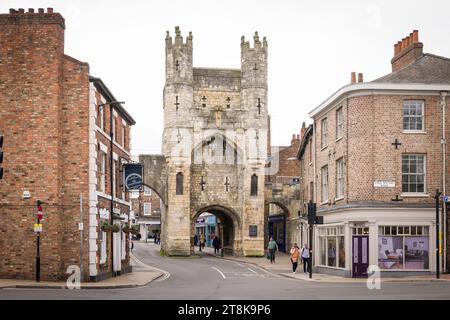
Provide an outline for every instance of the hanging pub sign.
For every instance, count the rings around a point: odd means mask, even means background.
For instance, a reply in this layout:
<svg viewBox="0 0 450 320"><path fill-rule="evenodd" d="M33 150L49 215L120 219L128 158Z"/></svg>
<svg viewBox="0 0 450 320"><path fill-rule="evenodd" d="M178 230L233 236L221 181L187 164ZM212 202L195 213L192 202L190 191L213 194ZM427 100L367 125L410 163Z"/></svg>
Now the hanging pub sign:
<svg viewBox="0 0 450 320"><path fill-rule="evenodd" d="M137 190L141 191L142 190L143 176L143 168L142 164L129 163L123 165L124 178L124 183L125 189L126 191Z"/></svg>

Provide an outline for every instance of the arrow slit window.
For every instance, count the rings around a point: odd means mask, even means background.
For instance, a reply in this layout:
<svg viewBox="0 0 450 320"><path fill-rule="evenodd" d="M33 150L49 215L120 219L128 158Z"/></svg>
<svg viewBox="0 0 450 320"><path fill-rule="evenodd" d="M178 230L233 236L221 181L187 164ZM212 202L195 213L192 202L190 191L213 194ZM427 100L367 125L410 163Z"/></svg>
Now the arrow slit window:
<svg viewBox="0 0 450 320"><path fill-rule="evenodd" d="M258 194L258 176L255 174L254 173L251 177L251 196L257 196Z"/></svg>
<svg viewBox="0 0 450 320"><path fill-rule="evenodd" d="M179 171L176 175L176 195L183 195L183 174L180 172Z"/></svg>

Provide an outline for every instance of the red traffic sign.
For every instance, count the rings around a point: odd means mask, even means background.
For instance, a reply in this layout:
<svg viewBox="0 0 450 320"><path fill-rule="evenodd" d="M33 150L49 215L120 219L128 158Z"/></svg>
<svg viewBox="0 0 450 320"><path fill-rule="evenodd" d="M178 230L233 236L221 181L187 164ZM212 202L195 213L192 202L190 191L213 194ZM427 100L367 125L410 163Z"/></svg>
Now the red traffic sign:
<svg viewBox="0 0 450 320"><path fill-rule="evenodd" d="M38 209L37 214L38 220L41 220L43 217L42 206L38 205Z"/></svg>

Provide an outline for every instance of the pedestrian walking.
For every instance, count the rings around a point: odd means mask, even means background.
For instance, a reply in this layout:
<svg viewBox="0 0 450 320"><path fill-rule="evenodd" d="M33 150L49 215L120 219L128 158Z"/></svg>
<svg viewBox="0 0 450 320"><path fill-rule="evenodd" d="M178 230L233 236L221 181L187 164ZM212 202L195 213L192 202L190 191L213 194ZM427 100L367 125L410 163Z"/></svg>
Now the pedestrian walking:
<svg viewBox="0 0 450 320"><path fill-rule="evenodd" d="M271 263L275 263L275 251L278 251L278 246L276 242L273 238L274 237L270 237L270 240L268 244L268 248L270 260Z"/></svg>
<svg viewBox="0 0 450 320"><path fill-rule="evenodd" d="M214 254L219 253L219 249L221 244L219 237L216 235L213 240Z"/></svg>
<svg viewBox="0 0 450 320"><path fill-rule="evenodd" d="M293 273L295 274L298 265L299 255L300 257L300 252L299 248L295 242L294 244L290 251L290 258L291 260Z"/></svg>
<svg viewBox="0 0 450 320"><path fill-rule="evenodd" d="M200 252L204 246L204 243L205 239L204 234L200 234L199 247Z"/></svg>
<svg viewBox="0 0 450 320"><path fill-rule="evenodd" d="M304 244L304 245L301 252L301 257L303 262L303 266L304 272L305 273L309 272L311 267L310 264L310 251L307 244Z"/></svg>
<svg viewBox="0 0 450 320"><path fill-rule="evenodd" d="M131 251L133 251L134 246L134 242L132 239L131 244Z"/></svg>
<svg viewBox="0 0 450 320"><path fill-rule="evenodd" d="M196 233L194 236L194 246L197 246L198 242L198 236Z"/></svg>

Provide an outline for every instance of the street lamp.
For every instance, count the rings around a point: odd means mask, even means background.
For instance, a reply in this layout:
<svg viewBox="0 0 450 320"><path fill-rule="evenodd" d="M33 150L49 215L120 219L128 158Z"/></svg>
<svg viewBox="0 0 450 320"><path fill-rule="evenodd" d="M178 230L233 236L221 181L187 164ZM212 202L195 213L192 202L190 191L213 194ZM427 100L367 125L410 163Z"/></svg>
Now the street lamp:
<svg viewBox="0 0 450 320"><path fill-rule="evenodd" d="M113 224L113 217L114 197L113 174L113 140L114 136L113 127L113 105L118 104L125 104L125 102L112 101L97 105L99 108L103 108L104 106L109 105L110 107L110 177L111 191L110 214L110 221L111 227ZM114 234L115 233L111 232L111 266L112 276L115 276L114 269L114 261L113 244Z"/></svg>

